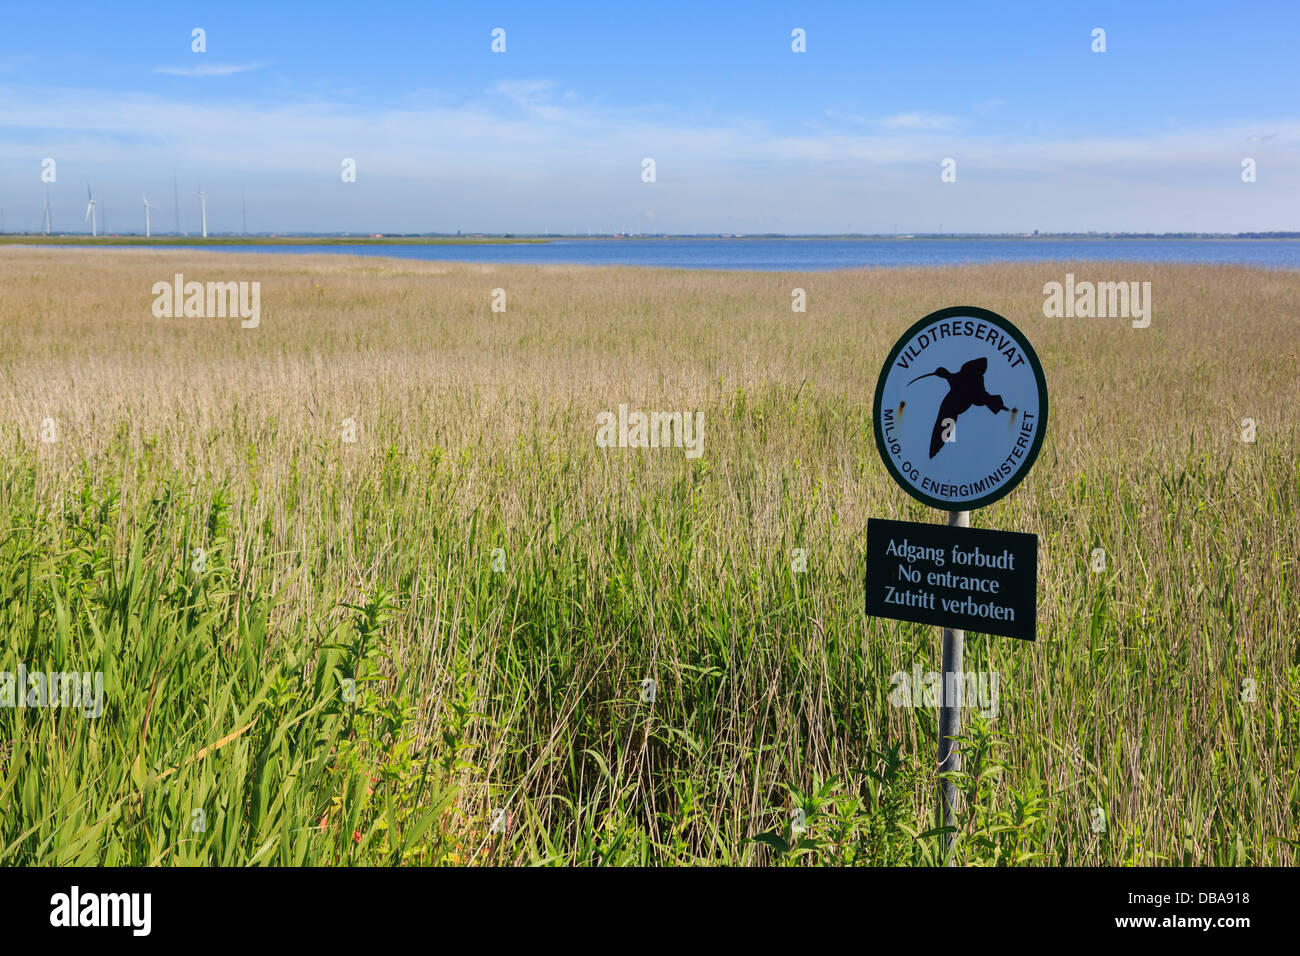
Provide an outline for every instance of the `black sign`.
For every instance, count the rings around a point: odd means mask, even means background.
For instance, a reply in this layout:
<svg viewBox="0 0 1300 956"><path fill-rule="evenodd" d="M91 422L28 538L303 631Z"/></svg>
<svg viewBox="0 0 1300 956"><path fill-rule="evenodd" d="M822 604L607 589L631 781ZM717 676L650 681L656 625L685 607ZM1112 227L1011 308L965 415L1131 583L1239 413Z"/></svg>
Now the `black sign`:
<svg viewBox="0 0 1300 956"><path fill-rule="evenodd" d="M1037 535L880 519L869 519L867 532L866 611L868 615L1028 640L1036 638Z"/></svg>

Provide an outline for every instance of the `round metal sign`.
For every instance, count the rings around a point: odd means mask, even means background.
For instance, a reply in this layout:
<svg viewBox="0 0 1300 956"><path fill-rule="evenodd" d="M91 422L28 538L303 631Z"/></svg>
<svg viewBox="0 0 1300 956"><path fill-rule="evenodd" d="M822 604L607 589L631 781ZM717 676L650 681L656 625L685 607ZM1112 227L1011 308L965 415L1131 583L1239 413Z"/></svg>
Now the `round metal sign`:
<svg viewBox="0 0 1300 956"><path fill-rule="evenodd" d="M895 345L883 367L876 387L873 420L877 447L892 477L913 497L934 508L960 512L985 506L1008 494L1027 474L1041 447L1047 423L1048 399L1045 378L1037 355L1021 331L1002 316L980 308L960 306L934 312L912 326Z"/></svg>

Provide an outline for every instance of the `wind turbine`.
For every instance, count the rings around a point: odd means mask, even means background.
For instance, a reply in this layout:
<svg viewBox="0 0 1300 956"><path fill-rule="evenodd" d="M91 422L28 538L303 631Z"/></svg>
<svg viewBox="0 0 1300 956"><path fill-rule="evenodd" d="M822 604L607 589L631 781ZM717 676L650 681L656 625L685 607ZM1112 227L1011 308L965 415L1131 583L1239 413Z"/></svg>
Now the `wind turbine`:
<svg viewBox="0 0 1300 956"><path fill-rule="evenodd" d="M198 193L201 203L202 233L203 238L207 239L206 210L206 203L205 194L201 189Z"/></svg>
<svg viewBox="0 0 1300 956"><path fill-rule="evenodd" d="M146 216L146 238L151 238L151 228L150 215L151 205L148 201L147 196L142 195L143 202Z"/></svg>
<svg viewBox="0 0 1300 956"><path fill-rule="evenodd" d="M49 204L48 185L45 186L45 195L43 205L43 215L44 219L43 230L44 234L48 236L51 232L51 213Z"/></svg>
<svg viewBox="0 0 1300 956"><path fill-rule="evenodd" d="M92 227L92 237L97 236L97 225L95 215L96 200L94 200L89 186L87 186L88 200L88 204L84 219L88 219L91 223Z"/></svg>

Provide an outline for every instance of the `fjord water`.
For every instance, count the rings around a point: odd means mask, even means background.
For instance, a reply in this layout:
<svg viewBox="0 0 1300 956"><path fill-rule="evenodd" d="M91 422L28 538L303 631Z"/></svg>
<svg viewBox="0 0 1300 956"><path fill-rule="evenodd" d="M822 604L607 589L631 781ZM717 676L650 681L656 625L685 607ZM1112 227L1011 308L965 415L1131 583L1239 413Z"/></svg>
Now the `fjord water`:
<svg viewBox="0 0 1300 956"><path fill-rule="evenodd" d="M1055 239L1027 238L940 238L908 239L757 238L717 239L669 238L621 239L553 239L543 242L404 245L391 244L287 245L213 245L213 251L366 255L446 261L534 264L629 265L701 269L775 271L813 271L863 267L934 266L1004 262L1071 261L1146 261L1168 263L1222 263L1300 270L1300 239Z"/></svg>

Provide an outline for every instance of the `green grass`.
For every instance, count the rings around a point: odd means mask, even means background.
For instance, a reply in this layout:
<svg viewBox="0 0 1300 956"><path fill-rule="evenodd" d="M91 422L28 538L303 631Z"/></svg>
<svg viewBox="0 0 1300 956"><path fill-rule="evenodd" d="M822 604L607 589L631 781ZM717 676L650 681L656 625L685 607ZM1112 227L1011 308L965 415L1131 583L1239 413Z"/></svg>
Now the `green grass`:
<svg viewBox="0 0 1300 956"><path fill-rule="evenodd" d="M42 268L4 286L17 316L0 357L0 667L104 672L105 713L0 708L0 864L934 864L935 712L890 706L891 675L939 667L936 629L864 617L861 578L866 517L940 520L891 486L871 442L869 388L888 340L928 306L912 273L860 272L802 278L563 269L529 270L304 258L201 266L262 271L265 317L257 339L221 325L154 321L145 292L175 260L36 250ZM997 719L967 719L956 859L968 864L1294 864L1300 809L1299 445L1285 304L1300 295L1292 276L1163 267L1163 310L1146 331L1035 321L1041 268L933 272L924 295L956 301L975 283L1038 344L1053 387L1053 425L1034 472L1013 495L975 515L974 525L1037 532L1041 557L1038 643L968 635L965 669L1000 675ZM646 408L701 408L707 417L704 457L595 449L594 412L626 400ZM789 282L806 282L818 313L789 320ZM92 310L59 295L77 276L95 293ZM1243 408L1261 423L1255 444L1237 438ZM508 288L512 312L493 319L489 291ZM361 423L356 445L339 440L343 415ZM47 414L62 429L56 444L37 437ZM792 571L792 549L807 549L807 573ZM1106 572L1088 569L1096 547L1107 550ZM658 682L653 704L640 697L645 678ZM889 313L858 325L853 308Z"/></svg>
<svg viewBox="0 0 1300 956"><path fill-rule="evenodd" d="M522 860L576 862L755 862L791 842L779 859L883 863L928 863L934 724L928 711L899 712L886 703L891 673L937 663L930 629L863 619L854 554L825 571L793 576L782 554L726 547L730 530L711 521L707 502L729 492L701 467L636 498L637 523L612 514L577 523L554 505L578 493L566 466L523 455L499 463L507 474L532 474L536 527L509 527L482 511L466 520L435 505L453 481L449 470L391 457L374 485L350 489L363 527L381 515L392 492L422 485L428 512L404 516L435 548L385 554L380 578L393 590L364 596L321 594L313 615L286 614L284 594L239 572L276 547L271 527L236 535L228 505L234 489L167 484L152 500L125 505L114 488L70 479L59 515L35 508L36 468L11 463L2 475L7 533L0 548L1 665L104 671L107 709L97 721L69 711L1 710L0 859L7 863L415 863ZM968 747L960 858L972 862L1232 864L1291 860L1300 669L1277 649L1222 641L1240 619L1265 634L1279 609L1261 595L1280 592L1295 611L1295 553L1258 554L1242 568L1224 558L1294 512L1298 499L1293 463L1271 455L1258 467L1192 455L1178 470L1134 484L1113 473L1081 474L1067 494L1040 500L1048 553L1084 551L1087 527L1129 534L1152 511L1164 518L1142 542L1171 554L1169 575L1083 575L1045 595L1043 639L1035 646L971 636L966 668L1000 672L1003 717L1032 729L982 736ZM1245 516L1205 506L1227 484L1257 482L1269 510ZM420 614L439 622L437 643L393 649L395 618ZM1241 679L1279 668L1283 682L1253 705L1241 702ZM301 583L329 553L318 541L294 568ZM803 805L810 831L794 842L785 815ZM1232 584L1245 571L1260 592L1241 603ZM1093 806L1115 821L1100 838L1089 829ZM643 674L659 681L654 705L640 703ZM487 833L495 809L507 810L508 833ZM491 548L505 547L509 571L493 573ZM1197 533L1186 541L1177 519L1196 512ZM356 703L346 700L343 678L358 682ZM311 497L307 477L284 492ZM195 547L205 548L204 572L195 572Z"/></svg>

